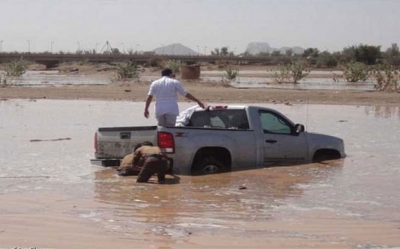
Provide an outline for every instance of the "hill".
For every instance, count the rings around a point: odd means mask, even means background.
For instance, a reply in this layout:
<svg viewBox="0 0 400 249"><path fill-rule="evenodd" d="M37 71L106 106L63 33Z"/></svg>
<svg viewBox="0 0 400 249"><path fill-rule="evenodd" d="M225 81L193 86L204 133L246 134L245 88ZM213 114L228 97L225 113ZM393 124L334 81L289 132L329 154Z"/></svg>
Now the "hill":
<svg viewBox="0 0 400 249"><path fill-rule="evenodd" d="M197 52L179 43L176 43L157 48L153 50L156 54L161 55L197 55Z"/></svg>

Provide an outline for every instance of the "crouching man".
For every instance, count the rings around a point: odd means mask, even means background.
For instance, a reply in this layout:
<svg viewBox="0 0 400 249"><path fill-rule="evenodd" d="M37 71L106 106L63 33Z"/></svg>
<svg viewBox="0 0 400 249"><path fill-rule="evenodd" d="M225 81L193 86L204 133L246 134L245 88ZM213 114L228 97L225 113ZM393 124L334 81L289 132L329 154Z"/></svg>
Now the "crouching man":
<svg viewBox="0 0 400 249"><path fill-rule="evenodd" d="M134 149L132 153L125 156L122 160L119 166L116 170L117 170L118 175L123 176L138 175L143 165L143 158L142 160L138 159L135 165L133 161L134 157L134 153L136 150L144 145L152 146L152 144L153 143L145 141L147 142L137 144Z"/></svg>
<svg viewBox="0 0 400 249"><path fill-rule="evenodd" d="M143 161L143 166L140 171L138 175L137 182L148 182L152 175L157 174L158 181L159 183L165 181L165 176L168 169L168 158L162 150L157 146L147 145L143 145L134 151L133 156L133 165L138 165Z"/></svg>

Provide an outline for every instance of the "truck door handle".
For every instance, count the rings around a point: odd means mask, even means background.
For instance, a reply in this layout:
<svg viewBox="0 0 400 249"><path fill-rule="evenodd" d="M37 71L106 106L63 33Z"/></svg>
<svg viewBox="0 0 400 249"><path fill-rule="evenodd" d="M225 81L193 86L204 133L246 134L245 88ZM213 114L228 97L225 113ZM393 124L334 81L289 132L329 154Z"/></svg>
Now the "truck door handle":
<svg viewBox="0 0 400 249"><path fill-rule="evenodd" d="M121 132L120 135L120 139L130 139L131 137L131 133L129 132Z"/></svg>
<svg viewBox="0 0 400 249"><path fill-rule="evenodd" d="M266 143L271 143L272 144L277 143L277 140L266 140Z"/></svg>

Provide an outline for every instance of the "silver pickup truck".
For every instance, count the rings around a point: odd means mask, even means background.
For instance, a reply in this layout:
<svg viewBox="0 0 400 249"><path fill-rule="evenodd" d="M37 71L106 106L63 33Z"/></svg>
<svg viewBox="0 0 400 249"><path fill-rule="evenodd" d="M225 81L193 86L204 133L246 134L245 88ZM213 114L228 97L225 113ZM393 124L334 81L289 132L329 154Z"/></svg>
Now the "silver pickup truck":
<svg viewBox="0 0 400 249"><path fill-rule="evenodd" d="M202 174L215 173L233 170L278 165L291 165L345 157L344 144L342 139L336 137L306 132L304 126L300 124L295 124L282 114L274 109L252 106L217 106L209 110L197 109L189 115L187 124L183 127L159 127L155 126L135 127L115 127L99 128L95 135L95 159L90 160L95 164L100 164L104 166L116 166L124 156L132 152L136 144L146 141L150 141L162 148L172 159L175 174Z"/></svg>

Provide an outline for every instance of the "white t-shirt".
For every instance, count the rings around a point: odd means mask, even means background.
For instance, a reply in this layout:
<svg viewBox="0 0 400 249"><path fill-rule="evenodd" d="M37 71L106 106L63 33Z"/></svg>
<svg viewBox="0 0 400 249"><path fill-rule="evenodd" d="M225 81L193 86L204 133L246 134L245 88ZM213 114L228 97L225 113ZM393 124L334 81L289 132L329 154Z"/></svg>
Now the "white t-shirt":
<svg viewBox="0 0 400 249"><path fill-rule="evenodd" d="M160 115L167 114L179 115L178 102L177 92L183 96L187 96L187 92L179 81L166 76L165 76L153 82L152 83L149 90L148 95L154 96L156 100L155 107L155 112L156 116Z"/></svg>

